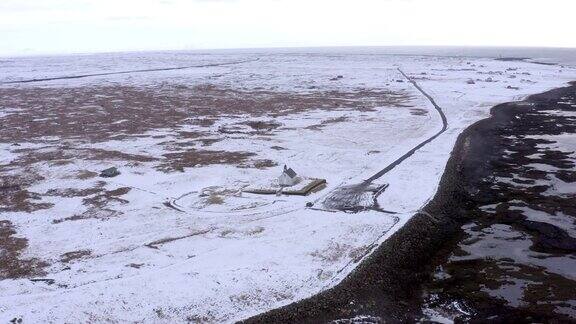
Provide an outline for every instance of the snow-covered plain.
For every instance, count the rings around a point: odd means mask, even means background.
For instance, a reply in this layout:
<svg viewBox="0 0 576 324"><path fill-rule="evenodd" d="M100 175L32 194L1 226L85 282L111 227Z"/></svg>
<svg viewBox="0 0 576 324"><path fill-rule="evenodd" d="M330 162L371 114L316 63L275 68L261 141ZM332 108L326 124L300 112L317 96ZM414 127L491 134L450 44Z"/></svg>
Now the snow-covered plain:
<svg viewBox="0 0 576 324"><path fill-rule="evenodd" d="M53 207L31 211L4 211L0 219L12 222L19 237L28 238L28 246L21 258L36 258L48 262L44 277L54 282L31 281L27 278L7 278L0 281L0 322L22 317L25 322L232 322L305 298L337 284L373 249L396 231L433 197L457 136L469 125L488 116L491 106L564 85L576 79L576 68L482 58L328 53L267 53L141 53L42 58L7 59L0 61L0 82L62 76L203 65L241 61L245 63L165 71L131 73L33 83L0 85L1 90L38 91L93 89L126 86L153 93L159 89L194 89L206 85L231 92L235 98L257 93L311 99L311 106L287 112L269 111L230 113L211 112L208 124L197 123L205 116L147 129L138 134L116 138L89 139L56 134L28 135L14 147L13 140L0 139L2 173L17 177L27 171L42 175L27 188L40 195L40 202L52 203ZM335 188L363 181L442 128L441 119L430 102L397 72L399 67L415 80L440 104L449 122L447 131L375 182L390 185L377 199L380 206L396 215L368 211L355 214L323 210L321 202ZM268 182L279 175L285 163L304 176L327 179L328 187L307 197L261 196L241 192L246 186ZM241 162L201 163L174 170L157 167L171 154L193 149L254 154ZM67 164L44 159L27 163L25 170L16 162L27 153L62 153L63 146L76 152L95 149L149 157L136 163L118 158L62 158ZM86 196L48 194L55 191L91 189L111 192L105 205L86 204ZM17 101L0 100L0 123L21 113ZM113 178L73 176L85 172L96 172L116 165L122 174ZM245 125L246 121L277 125L261 132ZM177 136L183 132L198 133L209 143ZM321 107L333 94L338 100L338 107ZM59 123L63 119L39 114L34 121L41 123L45 117ZM253 167L261 160L271 161L263 167ZM88 103L77 108L100 109ZM315 202L314 208L305 208L306 202Z"/></svg>

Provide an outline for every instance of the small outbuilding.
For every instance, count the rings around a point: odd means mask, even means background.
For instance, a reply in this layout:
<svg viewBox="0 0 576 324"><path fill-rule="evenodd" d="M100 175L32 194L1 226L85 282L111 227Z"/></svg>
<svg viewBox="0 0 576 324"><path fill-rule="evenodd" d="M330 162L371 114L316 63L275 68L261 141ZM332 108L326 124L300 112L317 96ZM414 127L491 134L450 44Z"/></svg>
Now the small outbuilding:
<svg viewBox="0 0 576 324"><path fill-rule="evenodd" d="M278 179L279 185L283 187L287 187L295 185L297 182L297 175L295 171L291 168L289 168L285 165L282 173L279 177Z"/></svg>

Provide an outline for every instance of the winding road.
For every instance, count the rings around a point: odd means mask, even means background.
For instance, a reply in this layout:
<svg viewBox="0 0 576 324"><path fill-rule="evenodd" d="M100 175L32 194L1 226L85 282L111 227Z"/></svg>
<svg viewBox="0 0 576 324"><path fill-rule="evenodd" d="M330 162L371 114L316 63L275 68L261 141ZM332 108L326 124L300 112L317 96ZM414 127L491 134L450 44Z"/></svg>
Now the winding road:
<svg viewBox="0 0 576 324"><path fill-rule="evenodd" d="M398 68L398 71L421 93L429 100L442 119L442 128L437 133L423 141L414 147L384 168L360 184L350 185L337 188L331 192L323 202L324 207L330 210L334 210L351 211L355 212L370 209L377 210L382 212L393 213L382 209L378 206L376 198L383 190L373 190L372 182L378 179L396 167L424 146L432 141L445 132L448 126L448 121L442 109L428 93L413 79L408 76L405 72ZM366 194L373 191L373 202L372 206L366 206L361 203L366 200Z"/></svg>

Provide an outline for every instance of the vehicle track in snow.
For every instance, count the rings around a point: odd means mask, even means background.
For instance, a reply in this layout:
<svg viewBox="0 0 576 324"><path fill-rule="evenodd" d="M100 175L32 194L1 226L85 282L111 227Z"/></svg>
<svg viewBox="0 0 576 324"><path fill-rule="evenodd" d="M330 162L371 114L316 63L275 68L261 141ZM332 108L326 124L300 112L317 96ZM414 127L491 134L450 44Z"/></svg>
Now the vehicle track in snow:
<svg viewBox="0 0 576 324"><path fill-rule="evenodd" d="M24 80L17 80L13 81L1 82L0 84L14 84L27 83L42 82L58 80L75 79L86 78L90 77L118 75L125 74L144 73L151 72L168 71L189 69L193 68L214 67L231 65L235 65L245 63L253 62L259 60L259 58L254 59L238 61L219 63L214 63L208 64L187 66L175 67L161 68L145 69L110 72L97 73L89 74L75 75L55 77L45 78L40 78Z"/></svg>
<svg viewBox="0 0 576 324"><path fill-rule="evenodd" d="M380 208L377 204L377 196L383 192L383 190L378 190L374 192L373 197L374 204L371 206L362 205L362 201L366 201L365 196L372 186L372 182L380 178L410 157L417 151L435 139L447 130L448 124L447 118L439 105L435 102L434 98L430 95L413 79L408 76L405 72L398 68L397 70L423 95L429 100L442 119L442 128L437 133L423 141L414 147L384 168L360 184L350 185L338 188L328 195L323 202L324 207L330 210L338 210L355 212L370 209L388 213L394 213Z"/></svg>

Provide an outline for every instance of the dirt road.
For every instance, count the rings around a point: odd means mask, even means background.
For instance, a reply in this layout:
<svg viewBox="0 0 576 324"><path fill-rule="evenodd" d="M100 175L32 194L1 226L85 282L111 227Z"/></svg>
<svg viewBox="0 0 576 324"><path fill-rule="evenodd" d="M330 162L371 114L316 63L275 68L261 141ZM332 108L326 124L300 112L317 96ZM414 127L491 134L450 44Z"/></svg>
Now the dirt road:
<svg viewBox="0 0 576 324"><path fill-rule="evenodd" d="M0 84L13 84L26 83L41 82L58 80L86 78L90 77L115 75L128 74L140 73L153 72L163 71L182 70L186 69L195 68L211 67L233 65L251 62L260 60L258 58L257 59L229 62L187 66L149 69L132 70L112 72L108 72L88 74L76 75L65 76L46 78L39 78L35 79L21 80L5 82L1 82Z"/></svg>
<svg viewBox="0 0 576 324"><path fill-rule="evenodd" d="M447 118L441 108L429 94L413 79L408 76L405 72L398 68L399 72L421 93L430 101L440 116L443 124L441 129L437 133L423 141L414 147L384 168L360 184L348 185L334 189L323 202L324 208L331 210L354 211L356 212L368 209L372 209L384 212L390 212L380 208L377 204L376 197L384 191L371 185L373 181L378 179L393 169L415 153L417 151L432 141L445 132L448 126ZM368 200L372 200L372 204L365 204ZM372 195L372 199L367 198L367 195Z"/></svg>

